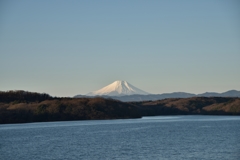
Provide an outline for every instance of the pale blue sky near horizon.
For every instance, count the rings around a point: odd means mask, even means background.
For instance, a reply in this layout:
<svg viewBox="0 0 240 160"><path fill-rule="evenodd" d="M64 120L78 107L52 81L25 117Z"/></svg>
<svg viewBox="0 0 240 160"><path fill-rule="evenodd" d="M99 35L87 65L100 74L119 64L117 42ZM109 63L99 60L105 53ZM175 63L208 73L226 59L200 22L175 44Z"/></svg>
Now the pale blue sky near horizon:
<svg viewBox="0 0 240 160"><path fill-rule="evenodd" d="M84 94L101 88L117 80L125 80L137 87L150 93L188 92L192 93L215 92L222 92L233 89L240 90L240 0L201 0L197 1L187 0L132 0L128 1L94 0L41 0L37 1L25 0L1 0L0 6L0 91L15 90L22 90L47 93L53 96L73 96L77 94Z"/></svg>

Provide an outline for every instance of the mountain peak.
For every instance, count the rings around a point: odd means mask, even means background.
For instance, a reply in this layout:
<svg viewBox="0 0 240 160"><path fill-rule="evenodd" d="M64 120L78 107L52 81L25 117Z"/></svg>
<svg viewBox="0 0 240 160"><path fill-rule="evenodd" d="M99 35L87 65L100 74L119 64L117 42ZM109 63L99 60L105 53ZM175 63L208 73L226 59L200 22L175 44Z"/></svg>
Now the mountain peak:
<svg viewBox="0 0 240 160"><path fill-rule="evenodd" d="M128 95L132 95L136 94L145 95L150 94L132 85L126 81L122 80L118 80L106 86L99 90L91 92L86 95L91 96L102 95L113 96L117 96Z"/></svg>
<svg viewBox="0 0 240 160"><path fill-rule="evenodd" d="M124 84L128 82L127 81L121 80L117 80L112 83L120 84Z"/></svg>

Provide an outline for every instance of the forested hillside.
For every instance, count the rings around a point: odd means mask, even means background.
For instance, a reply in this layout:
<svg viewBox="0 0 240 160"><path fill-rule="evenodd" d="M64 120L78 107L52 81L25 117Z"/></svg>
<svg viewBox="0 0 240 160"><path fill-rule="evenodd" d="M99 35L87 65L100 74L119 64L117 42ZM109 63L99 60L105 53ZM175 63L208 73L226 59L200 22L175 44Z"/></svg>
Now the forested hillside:
<svg viewBox="0 0 240 160"><path fill-rule="evenodd" d="M139 118L143 116L172 115L187 115L191 114L212 115L240 115L240 98L235 98L213 97L209 98L205 97L183 98L167 99L154 101L132 102L122 102L117 100L100 98L62 98L52 97L47 94L43 94L21 91L11 91L7 92L0 92L0 123L16 123L37 122L56 121L79 120L108 119Z"/></svg>

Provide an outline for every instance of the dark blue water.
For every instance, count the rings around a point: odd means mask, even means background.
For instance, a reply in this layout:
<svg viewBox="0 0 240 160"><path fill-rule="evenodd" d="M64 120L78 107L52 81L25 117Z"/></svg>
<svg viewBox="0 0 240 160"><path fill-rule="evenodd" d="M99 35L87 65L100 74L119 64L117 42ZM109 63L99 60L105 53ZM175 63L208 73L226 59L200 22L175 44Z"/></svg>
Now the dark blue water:
<svg viewBox="0 0 240 160"><path fill-rule="evenodd" d="M28 160L35 159L42 160L77 159L87 159L98 160L113 159L117 160L122 159L139 159L184 160L188 159L201 160L214 160L219 159L236 160L240 159L240 116L163 116L161 117L146 117L141 119L127 120L108 120L86 121L56 122L21 124L16 124L0 125L0 160L17 160L21 159Z"/></svg>

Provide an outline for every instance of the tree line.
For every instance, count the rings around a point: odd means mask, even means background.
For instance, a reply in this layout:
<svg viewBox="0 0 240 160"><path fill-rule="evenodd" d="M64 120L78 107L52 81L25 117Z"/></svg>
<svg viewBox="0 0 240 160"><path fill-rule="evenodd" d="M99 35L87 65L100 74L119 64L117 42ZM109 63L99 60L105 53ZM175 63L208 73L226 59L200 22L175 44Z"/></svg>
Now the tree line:
<svg viewBox="0 0 240 160"><path fill-rule="evenodd" d="M46 100L52 99L54 98L49 95L50 94L42 93L31 92L20 90L13 90L9 91L5 91L7 92L0 91L0 102L4 102L7 103L15 101L18 102L40 102Z"/></svg>

